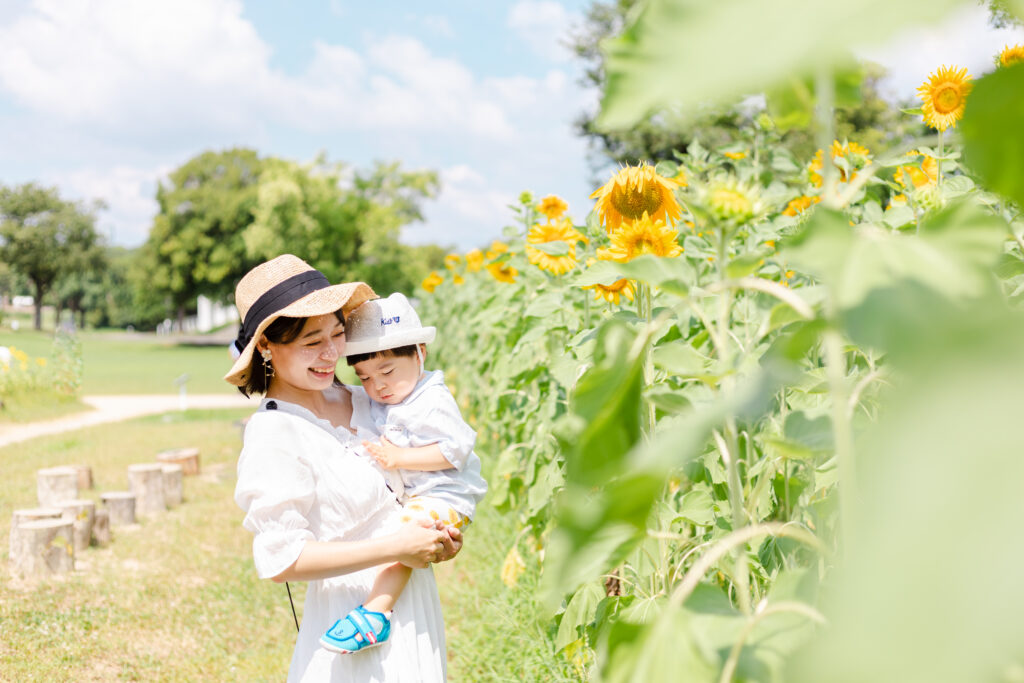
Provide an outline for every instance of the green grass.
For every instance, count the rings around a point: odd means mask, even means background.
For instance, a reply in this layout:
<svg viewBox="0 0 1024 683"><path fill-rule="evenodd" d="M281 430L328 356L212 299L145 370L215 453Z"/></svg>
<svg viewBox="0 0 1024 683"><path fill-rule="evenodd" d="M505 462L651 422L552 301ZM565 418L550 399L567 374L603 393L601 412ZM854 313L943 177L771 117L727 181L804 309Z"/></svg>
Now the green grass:
<svg viewBox="0 0 1024 683"><path fill-rule="evenodd" d="M42 394L19 392L10 396L3 396L3 409L0 413L0 425L14 423L22 423L40 420L54 419L65 415L88 410L88 406L78 399L70 397L56 396L52 393Z"/></svg>
<svg viewBox="0 0 1024 683"><path fill-rule="evenodd" d="M9 579L4 565L0 589L0 680L33 682L58 680L235 681L280 681L285 677L295 636L284 586L257 579L251 561L251 535L240 527L242 515L232 500L236 459L241 443L237 421L247 411L186 411L45 437L0 449L0 537L7 538L12 509L35 506L35 470L61 464L84 463L92 466L96 488L83 494L96 500L102 491L127 489L127 465L151 461L158 450L193 445L201 449L202 475L185 479L185 503L167 513L144 521L135 530L114 527L113 542L107 548L91 548L80 554L81 569L68 576L33 585ZM545 624L532 598L538 571L532 566L517 589L508 589L499 578L503 556L516 536L513 521L484 504L467 534L466 548L454 561L436 567L446 622L451 681L572 681L566 663L552 651ZM291 586L300 610L304 585ZM1 543L0 556L7 565L7 543Z"/></svg>
<svg viewBox="0 0 1024 683"><path fill-rule="evenodd" d="M77 335L82 343L83 365L82 394L172 394L178 391L175 379L184 374L190 375L186 387L190 393L229 393L236 390L221 379L232 365L226 346L201 347L185 346L150 335L103 331L85 331ZM0 345L20 348L31 356L51 359L53 333L22 329L17 332L0 331Z"/></svg>

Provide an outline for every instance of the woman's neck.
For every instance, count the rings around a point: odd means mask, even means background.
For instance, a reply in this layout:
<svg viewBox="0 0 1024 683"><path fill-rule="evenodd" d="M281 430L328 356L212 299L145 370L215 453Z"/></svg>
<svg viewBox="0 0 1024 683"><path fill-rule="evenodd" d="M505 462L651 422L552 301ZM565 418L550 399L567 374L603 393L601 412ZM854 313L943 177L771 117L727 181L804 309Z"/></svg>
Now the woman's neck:
<svg viewBox="0 0 1024 683"><path fill-rule="evenodd" d="M348 392L343 385L333 385L324 390L302 390L289 385L276 385L272 383L265 396L270 399L275 399L302 406L319 418L327 420L336 427L343 426L347 428L351 412L351 407L347 400Z"/></svg>

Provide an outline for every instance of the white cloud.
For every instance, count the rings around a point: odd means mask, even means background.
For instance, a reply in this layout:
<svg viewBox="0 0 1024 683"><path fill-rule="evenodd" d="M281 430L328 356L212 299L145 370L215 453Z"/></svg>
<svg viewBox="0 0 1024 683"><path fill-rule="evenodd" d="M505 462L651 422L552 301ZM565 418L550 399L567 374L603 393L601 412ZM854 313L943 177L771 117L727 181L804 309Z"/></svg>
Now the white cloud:
<svg viewBox="0 0 1024 683"><path fill-rule="evenodd" d="M572 54L568 46L569 30L580 21L579 17L557 2L549 0L521 0L510 8L506 22L534 52L552 61L568 61Z"/></svg>
<svg viewBox="0 0 1024 683"><path fill-rule="evenodd" d="M149 129L151 122L160 121L185 126L237 126L245 121L244 107L252 103L253 80L262 81L269 75L266 66L270 51L251 25L241 17L241 4L236 0L182 0L172 3L128 3L107 1L71 4L54 0L35 0L28 9L0 29L0 86L25 107L68 121L121 130Z"/></svg>
<svg viewBox="0 0 1024 683"><path fill-rule="evenodd" d="M442 189L439 198L425 207L426 226L407 226L403 231L403 241L411 243L436 243L446 245L451 244L462 250L485 245L491 240L500 236L502 223L509 215L508 205L514 201L519 192L495 189L493 179L467 165L461 164L441 170Z"/></svg>
<svg viewBox="0 0 1024 683"><path fill-rule="evenodd" d="M86 201L101 200L106 204L106 208L99 212L97 223L100 232L106 236L111 243L130 246L136 246L144 242L159 207L155 199L157 183L174 169L168 165L163 165L156 168L139 168L127 166L116 166L109 168L84 168L46 178L44 184L55 184L61 188L64 197Z"/></svg>
<svg viewBox="0 0 1024 683"><path fill-rule="evenodd" d="M915 28L902 33L884 45L864 48L856 51L860 57L879 63L890 71L883 83L887 95L895 99L913 98L917 87L940 66L951 65L966 67L971 75L976 78L994 69L993 57L1007 44L1024 43L1024 28L1018 27L995 29L989 25L989 12L985 6L977 4L960 9L937 26Z"/></svg>

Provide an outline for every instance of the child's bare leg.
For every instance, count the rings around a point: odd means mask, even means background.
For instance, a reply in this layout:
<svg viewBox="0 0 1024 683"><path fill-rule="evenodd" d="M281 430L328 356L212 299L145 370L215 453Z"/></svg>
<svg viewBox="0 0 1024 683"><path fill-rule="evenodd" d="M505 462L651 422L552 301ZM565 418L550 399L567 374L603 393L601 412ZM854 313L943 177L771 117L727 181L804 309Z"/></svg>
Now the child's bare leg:
<svg viewBox="0 0 1024 683"><path fill-rule="evenodd" d="M412 569L400 563L396 563L382 570L378 575L368 598L364 603L366 609L379 612L385 612L393 610L398 598L405 587L411 575Z"/></svg>

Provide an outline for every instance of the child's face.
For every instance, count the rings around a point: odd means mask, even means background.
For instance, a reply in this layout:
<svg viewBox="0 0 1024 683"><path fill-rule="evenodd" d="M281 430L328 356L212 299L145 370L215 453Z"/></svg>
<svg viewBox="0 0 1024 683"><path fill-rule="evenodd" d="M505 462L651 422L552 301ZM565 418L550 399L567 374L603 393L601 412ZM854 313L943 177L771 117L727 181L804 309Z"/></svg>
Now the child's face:
<svg viewBox="0 0 1024 683"><path fill-rule="evenodd" d="M353 369L371 399L382 404L394 405L399 403L409 396L419 380L420 372L419 362L416 356L382 356L363 361L354 365Z"/></svg>

